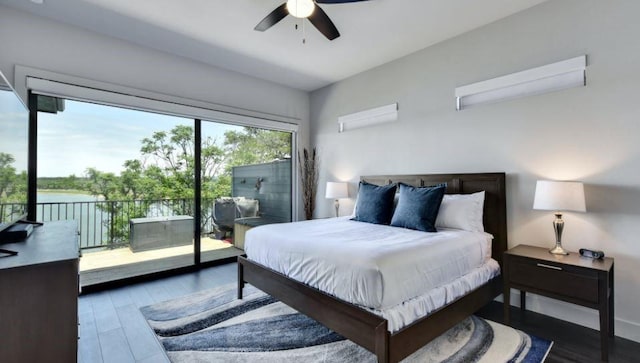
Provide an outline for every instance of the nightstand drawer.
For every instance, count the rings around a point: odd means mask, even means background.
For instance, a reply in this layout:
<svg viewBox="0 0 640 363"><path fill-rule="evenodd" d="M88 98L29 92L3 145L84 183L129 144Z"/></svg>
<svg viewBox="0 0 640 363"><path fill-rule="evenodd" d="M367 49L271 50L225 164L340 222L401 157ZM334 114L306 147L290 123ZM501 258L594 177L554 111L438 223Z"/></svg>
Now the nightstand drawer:
<svg viewBox="0 0 640 363"><path fill-rule="evenodd" d="M553 294L596 304L598 303L598 276L595 271L583 270L564 265L530 259L510 258L509 267L509 281L514 284L522 285L537 290L541 293L547 292Z"/></svg>

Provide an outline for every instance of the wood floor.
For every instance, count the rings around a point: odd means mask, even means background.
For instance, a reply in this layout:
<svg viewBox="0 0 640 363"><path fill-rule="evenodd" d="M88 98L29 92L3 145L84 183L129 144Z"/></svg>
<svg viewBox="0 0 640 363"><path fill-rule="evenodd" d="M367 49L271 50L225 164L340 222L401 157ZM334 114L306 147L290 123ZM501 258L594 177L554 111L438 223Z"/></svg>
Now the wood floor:
<svg viewBox="0 0 640 363"><path fill-rule="evenodd" d="M140 307L222 285L236 282L237 272L235 264L226 264L190 273L93 293L81 295L79 299L79 362L87 363L112 362L116 363L139 362L151 363L168 362L163 350L139 310ZM599 362L599 333L593 330L528 311L523 318L518 309L512 309L512 322L515 327L543 338L554 340L554 344L546 363L570 362ZM616 337L611 344L610 362L640 362L640 344ZM478 315L498 322L502 322L502 303L493 302L480 311Z"/></svg>
<svg viewBox="0 0 640 363"><path fill-rule="evenodd" d="M205 269L195 272L93 293L80 295L79 300L79 337L78 362L89 363L111 362L116 363L141 362L169 362L162 348L140 312L140 307L222 285L237 282L237 271L235 263Z"/></svg>
<svg viewBox="0 0 640 363"><path fill-rule="evenodd" d="M599 331L591 329L530 311L522 314L519 308L511 307L511 325L516 328L539 337L554 341L551 351L545 362L550 363L559 363L576 362L583 363L600 362L600 335ZM609 341L609 362L614 363L640 362L640 343L616 337ZM479 311L476 315L501 323L503 322L503 304L494 301Z"/></svg>

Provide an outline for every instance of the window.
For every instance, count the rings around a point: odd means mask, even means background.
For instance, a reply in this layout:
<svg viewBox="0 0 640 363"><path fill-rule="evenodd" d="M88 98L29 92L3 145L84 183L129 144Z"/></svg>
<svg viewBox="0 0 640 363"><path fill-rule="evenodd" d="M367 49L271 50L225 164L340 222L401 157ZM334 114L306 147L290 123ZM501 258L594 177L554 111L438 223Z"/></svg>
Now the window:
<svg viewBox="0 0 640 363"><path fill-rule="evenodd" d="M265 223L291 221L294 214L291 152L295 144L295 125L242 116L73 86L38 80L35 92L52 87L38 96L37 219L43 221L73 219L78 222L83 257L81 261L81 282L84 286L172 269L239 255L244 252L236 242L235 222L247 223L246 217ZM232 200L228 219L223 223L216 215L216 205ZM199 114L210 116L209 121L200 121ZM56 92L73 97L61 98Z"/></svg>
<svg viewBox="0 0 640 363"><path fill-rule="evenodd" d="M219 256L218 241L229 243L242 250L244 246L244 232L253 226L272 223L288 222L292 221L292 165L291 160L292 134L288 132L271 130L253 127L234 127L212 121L202 122L202 151L201 156L202 172L202 200L201 213L203 222L202 261L209 261Z"/></svg>

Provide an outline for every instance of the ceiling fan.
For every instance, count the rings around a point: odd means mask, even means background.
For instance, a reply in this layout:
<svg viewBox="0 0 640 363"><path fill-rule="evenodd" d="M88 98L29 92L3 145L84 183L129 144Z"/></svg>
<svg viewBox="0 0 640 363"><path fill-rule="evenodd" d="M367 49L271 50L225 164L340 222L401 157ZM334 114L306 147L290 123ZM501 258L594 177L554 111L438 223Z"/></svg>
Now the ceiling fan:
<svg viewBox="0 0 640 363"><path fill-rule="evenodd" d="M329 40L333 40L341 35L328 16L317 4L338 4L365 1L369 0L287 0L287 2L278 7L265 17L261 22L257 24L254 30L259 31L264 31L276 24L288 15L303 19L306 18Z"/></svg>

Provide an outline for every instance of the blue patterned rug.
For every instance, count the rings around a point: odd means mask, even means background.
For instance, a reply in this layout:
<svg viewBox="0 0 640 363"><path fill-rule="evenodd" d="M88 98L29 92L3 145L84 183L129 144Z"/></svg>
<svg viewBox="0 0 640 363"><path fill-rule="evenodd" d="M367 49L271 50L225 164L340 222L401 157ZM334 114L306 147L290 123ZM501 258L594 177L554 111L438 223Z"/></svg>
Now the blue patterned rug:
<svg viewBox="0 0 640 363"><path fill-rule="evenodd" d="M222 287L141 308L143 314L165 349L170 360L175 363L194 362L230 362L234 363L263 362L267 363L304 362L340 362L355 363L376 361L373 354L251 286L245 287L244 300L237 300L235 285ZM543 362L553 343L500 324L472 316L460 323L407 358L402 362L492 362L516 362L533 363Z"/></svg>

